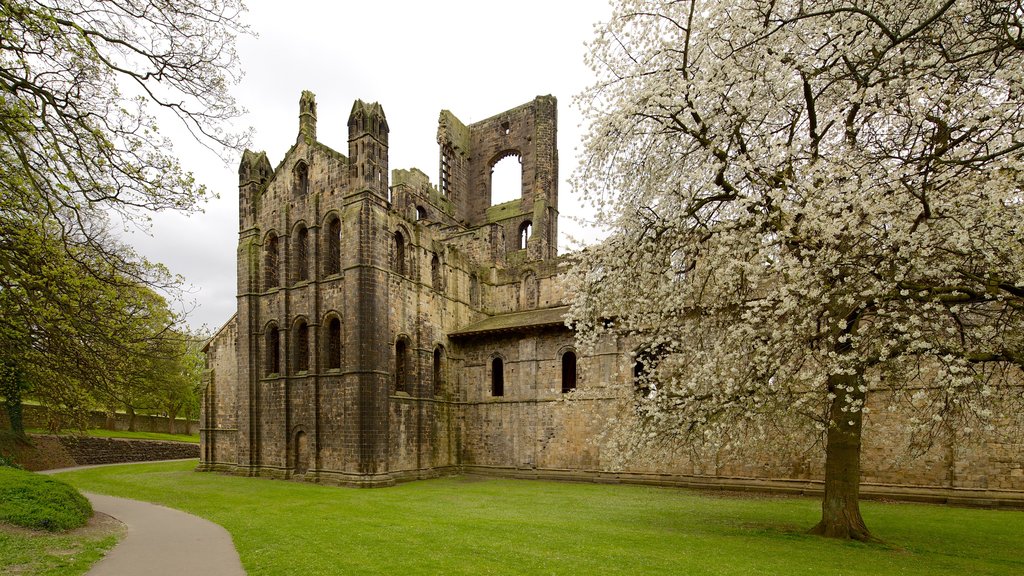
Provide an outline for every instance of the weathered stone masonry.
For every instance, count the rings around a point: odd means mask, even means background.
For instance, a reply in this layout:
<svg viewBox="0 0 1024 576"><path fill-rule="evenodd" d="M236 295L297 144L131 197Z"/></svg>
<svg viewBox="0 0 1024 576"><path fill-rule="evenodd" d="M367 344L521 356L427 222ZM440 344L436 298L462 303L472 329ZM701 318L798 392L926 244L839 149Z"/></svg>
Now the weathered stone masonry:
<svg viewBox="0 0 1024 576"><path fill-rule="evenodd" d="M603 432L632 390L632 355L626 341L609 342L590 356L577 357L572 334L562 323L567 297L561 283L564 261L557 256L558 172L556 100L549 95L468 126L446 109L439 114L438 187L419 169L388 169L388 123L380 104L355 101L349 117L347 155L317 142L316 103L311 92L301 93L297 140L274 169L264 153L244 152L239 169L238 312L210 341L203 408L201 469L372 487L459 471L519 476L722 486L770 487L800 491L816 491L824 463L820 451L752 447L734 454L667 456L654 468L613 469ZM865 492L951 500L961 496L1023 502L1024 478L1020 444L988 450L984 440L968 446L934 448L940 456L894 467L892 433L879 445L867 427L864 464ZM493 206L490 174L496 162L515 156L523 166L520 198ZM899 430L899 418L869 417L879 430Z"/></svg>

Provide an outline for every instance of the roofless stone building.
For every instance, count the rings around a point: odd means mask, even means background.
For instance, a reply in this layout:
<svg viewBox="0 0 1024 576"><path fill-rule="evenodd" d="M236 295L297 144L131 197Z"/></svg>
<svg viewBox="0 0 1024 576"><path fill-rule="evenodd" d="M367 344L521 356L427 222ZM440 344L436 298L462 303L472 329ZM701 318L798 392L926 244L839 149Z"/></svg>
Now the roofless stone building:
<svg viewBox="0 0 1024 576"><path fill-rule="evenodd" d="M275 169L264 153L244 152L239 168L239 239L237 257L237 313L209 342L201 436L201 469L352 485L375 486L463 471L517 476L813 490L822 475L823 453L812 441L711 453L696 451L666 455L647 465L613 470L601 434L632 392L633 358L627 343L619 339L585 358L576 352L572 333L562 322L568 298L561 285L563 261L557 256L558 168L556 99L548 95L468 126L447 110L440 112L438 186L417 168L390 170L388 159L389 125L380 104L355 101L349 116L346 155L317 141L317 107L312 93L301 93L298 137ZM866 415L862 493L1024 502L1024 470L1021 444L939 444L914 460L903 458L907 441L898 417ZM514 156L522 168L520 197L494 205L491 175L495 163Z"/></svg>

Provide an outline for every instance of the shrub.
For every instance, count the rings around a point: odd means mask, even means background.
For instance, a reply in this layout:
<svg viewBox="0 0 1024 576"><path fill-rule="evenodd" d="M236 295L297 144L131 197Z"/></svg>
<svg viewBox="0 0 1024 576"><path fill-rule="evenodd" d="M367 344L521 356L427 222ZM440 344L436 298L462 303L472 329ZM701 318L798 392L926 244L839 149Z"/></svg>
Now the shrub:
<svg viewBox="0 0 1024 576"><path fill-rule="evenodd" d="M70 485L46 476L9 467L0 467L0 521L24 527L55 532L83 526L92 514L92 508L88 500Z"/></svg>

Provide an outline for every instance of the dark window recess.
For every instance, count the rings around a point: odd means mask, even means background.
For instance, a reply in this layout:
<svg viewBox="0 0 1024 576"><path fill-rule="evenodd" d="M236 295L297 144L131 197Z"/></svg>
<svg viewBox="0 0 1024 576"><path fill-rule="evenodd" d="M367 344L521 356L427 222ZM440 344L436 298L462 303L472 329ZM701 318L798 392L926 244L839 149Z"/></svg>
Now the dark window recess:
<svg viewBox="0 0 1024 576"><path fill-rule="evenodd" d="M408 361L408 347L405 339L400 339L396 342L395 355L395 392L407 392L408 369L407 365Z"/></svg>
<svg viewBox="0 0 1024 576"><path fill-rule="evenodd" d="M442 393L444 386L444 364L445 354L443 348L439 346L434 350L433 357L433 386L435 395L439 395Z"/></svg>
<svg viewBox="0 0 1024 576"><path fill-rule="evenodd" d="M325 274L330 275L340 273L341 263L341 221L336 217L330 220L327 227L327 247Z"/></svg>
<svg viewBox="0 0 1024 576"><path fill-rule="evenodd" d="M500 358L495 358L492 360L491 373L491 395L495 397L500 397L504 395L504 379L503 360Z"/></svg>
<svg viewBox="0 0 1024 576"><path fill-rule="evenodd" d="M295 335L295 371L309 371L309 333L308 326L305 322L301 322L296 328Z"/></svg>
<svg viewBox="0 0 1024 576"><path fill-rule="evenodd" d="M265 347L266 359L265 371L266 375L280 374L280 333L276 326L267 329L266 338L266 342Z"/></svg>
<svg viewBox="0 0 1024 576"><path fill-rule="evenodd" d="M394 236L394 254L393 271L400 275L406 275L405 258L405 241L401 232L396 232Z"/></svg>
<svg viewBox="0 0 1024 576"><path fill-rule="evenodd" d="M296 277L297 281L305 281L309 279L308 269L309 255L309 237L308 230L305 226L298 228L296 243L296 260L297 272Z"/></svg>
<svg viewBox="0 0 1024 576"><path fill-rule="evenodd" d="M576 389L577 385L577 361L576 354L571 351L567 351L562 356L562 392L566 393Z"/></svg>
<svg viewBox="0 0 1024 576"><path fill-rule="evenodd" d="M326 368L331 369L337 369L341 367L342 345L341 323L338 318L331 318L328 323Z"/></svg>
<svg viewBox="0 0 1024 576"><path fill-rule="evenodd" d="M265 273L265 288L268 289L274 288L279 286L279 244L278 237L272 234L267 239L265 247L265 255L264 259Z"/></svg>
<svg viewBox="0 0 1024 576"><path fill-rule="evenodd" d="M435 291L442 291L441 265L438 257L436 254L432 256L431 263L431 276L432 286Z"/></svg>

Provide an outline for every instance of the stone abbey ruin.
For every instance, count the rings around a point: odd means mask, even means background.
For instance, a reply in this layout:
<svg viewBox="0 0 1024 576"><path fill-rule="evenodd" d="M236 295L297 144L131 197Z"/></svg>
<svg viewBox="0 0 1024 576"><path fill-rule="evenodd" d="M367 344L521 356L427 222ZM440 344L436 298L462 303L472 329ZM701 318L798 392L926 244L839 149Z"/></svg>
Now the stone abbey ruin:
<svg viewBox="0 0 1024 576"><path fill-rule="evenodd" d="M633 391L634 354L625 340L609 341L592 355L577 353L572 331L562 323L569 296L561 285L567 261L557 251L558 168L556 99L548 95L468 126L447 110L440 112L438 185L416 168L391 170L388 164L388 124L380 104L355 101L349 117L346 155L318 142L315 96L301 93L298 137L275 169L264 153L245 152L240 163L236 315L209 341L201 429L201 470L362 486L387 486L396 482L461 472L519 477L816 491L823 475L824 451L813 440L716 452L680 450L638 463L617 463L606 432ZM1024 504L1024 444L977 436L962 444L954 436L908 458L910 440L899 416L866 414L861 493L939 500ZM492 206L491 172L495 164L511 155L521 161L521 198Z"/></svg>

